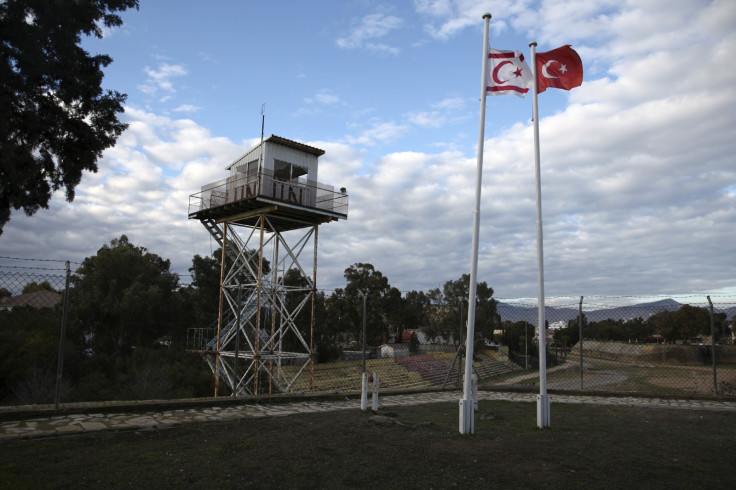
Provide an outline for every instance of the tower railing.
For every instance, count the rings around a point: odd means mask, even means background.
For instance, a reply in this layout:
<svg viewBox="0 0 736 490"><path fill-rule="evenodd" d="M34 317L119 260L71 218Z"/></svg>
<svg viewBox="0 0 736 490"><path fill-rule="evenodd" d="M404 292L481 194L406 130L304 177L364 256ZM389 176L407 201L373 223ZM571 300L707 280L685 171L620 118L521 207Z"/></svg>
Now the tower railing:
<svg viewBox="0 0 736 490"><path fill-rule="evenodd" d="M238 174L203 186L201 191L190 195L188 210L189 216L203 210L254 198L260 198L329 212L347 216L348 206L348 196L344 188L338 191L332 186L309 180L301 177L296 179L284 179L277 176L271 171L263 169L256 173L248 174Z"/></svg>

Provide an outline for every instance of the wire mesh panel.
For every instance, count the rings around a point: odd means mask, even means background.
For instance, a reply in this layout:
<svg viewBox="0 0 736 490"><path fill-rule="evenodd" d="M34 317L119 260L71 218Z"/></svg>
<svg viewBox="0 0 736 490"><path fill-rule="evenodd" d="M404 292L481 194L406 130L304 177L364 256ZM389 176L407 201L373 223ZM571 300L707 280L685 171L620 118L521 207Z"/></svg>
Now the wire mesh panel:
<svg viewBox="0 0 736 490"><path fill-rule="evenodd" d="M695 295L670 298L622 297L548 297L545 315L547 323L540 335L537 307L533 299L517 298L497 300L498 325L491 338L476 339L472 365L482 388L538 390L540 338L546 349L548 389L614 393L736 396L736 349L733 327L736 305L733 296ZM35 261L21 265L0 265L0 333L4 333L5 359L12 353L16 361L4 363L0 375L5 385L4 400L48 400L49 389L53 395L65 277L62 261ZM458 343L449 336L446 342L421 336L423 341L367 346L365 370L378 375L382 391L460 390L466 360ZM338 352L331 361L317 362L319 353L306 347L298 362L271 361L270 337L259 344L270 348L261 352L264 388L295 393L360 393L363 368L363 354L346 335L345 345L329 345ZM216 336L216 325L205 325L209 328L189 329L189 339L172 338L173 342L148 347L161 359L178 359L169 353L175 349L205 351ZM67 348L77 364L99 362L80 336L77 343ZM287 299L270 296L262 301L265 332L280 331L279 323L271 330L271 315L277 308L269 306ZM311 315L300 315L299 302L280 315L296 326L309 325ZM130 373L141 373L143 348L124 352ZM119 387L111 386L121 375L105 380L104 393L130 393L131 376ZM169 376L168 383L187 383L164 366L154 372ZM243 298L242 323L244 330L249 333L247 299ZM221 355L228 361L244 356L245 346L237 354L222 349ZM334 336L359 330L359 323L346 324ZM76 291L69 306L73 314L83 299ZM89 330L83 319L72 315L79 333ZM231 318L224 316L221 336L226 339ZM90 375L83 370L68 378L81 386L80 377ZM103 314L104 304L89 303L84 306ZM242 362L236 376L253 376ZM139 311L124 312L133 324ZM17 390L11 394L9 387L26 387L22 398ZM316 360L310 368L304 368L308 359ZM319 336L321 325L316 321L315 334ZM459 323L456 311L452 325ZM104 396L99 389L94 396Z"/></svg>
<svg viewBox="0 0 736 490"><path fill-rule="evenodd" d="M62 380L59 361L60 354L59 341L66 281L65 269L58 269L47 263L30 272L26 266L6 266L10 271L0 270L0 360L0 401L29 404L58 402L63 387L68 391L68 382Z"/></svg>
<svg viewBox="0 0 736 490"><path fill-rule="evenodd" d="M53 308L61 303L65 284L65 274L54 274L31 272L12 272L0 271L0 310L11 310L18 307L45 308Z"/></svg>
<svg viewBox="0 0 736 490"><path fill-rule="evenodd" d="M732 320L734 304L724 301L714 304L705 295L645 302L640 298L595 297L588 300L546 308L547 325L545 337L548 362L547 382L549 390L588 390L624 393L736 395L736 348L733 344ZM525 305L507 313L514 321L504 323L509 330L518 329L519 323L531 325L536 331L536 309ZM538 384L538 374L532 372L503 381L500 386L530 387ZM519 365L522 358L532 368L537 368L536 355L539 336L538 331L531 340L530 357L513 354ZM521 349L519 345L510 345L517 354ZM620 304L625 301L635 301L637 304Z"/></svg>

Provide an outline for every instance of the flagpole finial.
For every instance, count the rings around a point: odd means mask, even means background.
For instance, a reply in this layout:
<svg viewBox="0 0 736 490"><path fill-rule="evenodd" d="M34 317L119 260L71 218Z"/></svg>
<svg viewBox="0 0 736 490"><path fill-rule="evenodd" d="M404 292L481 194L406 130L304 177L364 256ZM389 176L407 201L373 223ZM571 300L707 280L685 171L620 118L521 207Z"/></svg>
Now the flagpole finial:
<svg viewBox="0 0 736 490"><path fill-rule="evenodd" d="M483 19L489 18L488 19L492 18L492 15L490 13L486 13L483 15Z"/></svg>
<svg viewBox="0 0 736 490"><path fill-rule="evenodd" d="M529 43L530 48L531 47L533 46L535 47L537 46L537 42L535 41L533 41Z"/></svg>

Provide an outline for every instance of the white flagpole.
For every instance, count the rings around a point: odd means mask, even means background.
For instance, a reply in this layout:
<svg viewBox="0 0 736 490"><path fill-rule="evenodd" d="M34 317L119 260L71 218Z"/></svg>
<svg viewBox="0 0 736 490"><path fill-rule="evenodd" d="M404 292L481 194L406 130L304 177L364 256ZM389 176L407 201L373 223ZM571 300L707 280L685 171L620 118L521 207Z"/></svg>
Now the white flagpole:
<svg viewBox="0 0 736 490"><path fill-rule="evenodd" d="M532 41L529 45L531 49L531 65L533 73L533 111L534 133L535 169L536 188L537 236L538 287L538 299L539 365L540 391L537 397L537 424L539 428L550 427L550 400L547 391L546 368L546 339L544 281L542 212L541 203L541 181L540 158L539 131L538 106L536 50L537 43Z"/></svg>
<svg viewBox="0 0 736 490"><path fill-rule="evenodd" d="M489 46L489 22L492 17L490 13L483 14L484 24L483 55L482 63L481 98L479 132L477 151L477 163L474 217L472 240L471 263L468 306L468 313L466 343L466 358L463 388L463 397L459 402L459 432L463 434L474 434L474 402L472 394L472 371L476 300L477 267L478 259L480 211L481 192L486 102L487 77Z"/></svg>

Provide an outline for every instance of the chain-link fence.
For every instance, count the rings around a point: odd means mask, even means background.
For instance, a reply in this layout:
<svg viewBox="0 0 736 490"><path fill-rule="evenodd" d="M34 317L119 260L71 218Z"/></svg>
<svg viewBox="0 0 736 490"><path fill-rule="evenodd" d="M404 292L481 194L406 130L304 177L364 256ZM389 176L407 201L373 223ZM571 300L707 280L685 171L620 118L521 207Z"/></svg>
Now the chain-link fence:
<svg viewBox="0 0 736 490"><path fill-rule="evenodd" d="M546 308L548 357L547 387L551 390L573 390L686 395L736 395L736 348L734 344L733 319L736 305L730 297L693 296L653 301L638 297L618 298L605 297L581 298L573 304L565 298L552 298L558 305ZM537 308L518 303L514 306L499 308L509 320L537 326ZM538 373L516 374L502 380L487 380L486 385L526 387L538 384ZM512 359L527 370L538 365L535 359L516 354Z"/></svg>
<svg viewBox="0 0 736 490"><path fill-rule="evenodd" d="M55 274L22 271L12 272L0 271L0 310L11 310L16 307L53 308L61 303L65 286L66 277L65 273Z"/></svg>
<svg viewBox="0 0 736 490"><path fill-rule="evenodd" d="M548 297L545 313L547 328L543 337L546 347L548 389L622 393L736 396L736 349L733 332L736 303L732 296L678 296L673 299L649 299L642 297ZM327 362L315 362L308 367L275 361L263 365L264 377L259 393L281 391L293 393L360 393L363 369L378 376L382 391L416 391L461 388L465 362L464 351L455 341L428 337L419 329L404 329L405 343L387 343L360 348L334 345L338 359ZM55 386L58 400L60 374L56 357L62 335L64 291L67 277L62 263L55 262L48 267L22 268L0 268L0 331L4 350L13 351L13 362L5 360L0 366L2 380L14 382L12 391L6 386L4 403L26 400L50 403L49 398L38 398L21 391L37 389L36 385ZM538 390L538 310L533 300L502 299L497 302L498 324L492 338L476 339L472 366L482 388ZM130 351L130 370L139 379L145 358L140 351ZM186 341L177 344L175 340L161 349L177 349L196 361L197 354L187 353ZM176 379L162 364L160 355L151 373L170 376L169 385ZM210 365L201 361L199 377L212 379ZM267 378L278 380L281 373L291 382L281 387ZM22 363L41 363L36 359L44 359L45 372ZM85 359L95 354L88 349L80 355ZM146 396L157 396L155 392L145 391ZM240 368L245 371L248 365L243 361Z"/></svg>
<svg viewBox="0 0 736 490"><path fill-rule="evenodd" d="M553 305L545 308L546 330L547 387L550 391L563 390L651 394L736 396L736 348L733 337L733 320L736 304L730 298L719 298L714 302L706 295L653 301L640 297L598 297L567 304L567 298L550 298ZM302 378L290 388L295 392L355 393L360 391L362 370L378 375L381 390L390 391L444 389L461 388L465 361L463 347L429 341L419 332L414 332L412 342L369 347L364 351L343 351L341 360L314 365L311 376ZM516 299L502 301L497 305L501 323L493 339L479 339L475 344L472 366L481 387L492 389L539 389L539 357L538 310L535 305Z"/></svg>
<svg viewBox="0 0 736 490"><path fill-rule="evenodd" d="M0 271L0 346L4 360L0 377L4 385L12 384L13 386L2 386L2 397L6 398L10 392L16 400L37 401L41 392L45 402L50 402L52 392L55 406L59 407L63 383L63 368L70 272L70 265L67 261L64 268L53 267L3 266L20 269L36 269L32 271ZM43 363L35 362L40 357L46 358Z"/></svg>

